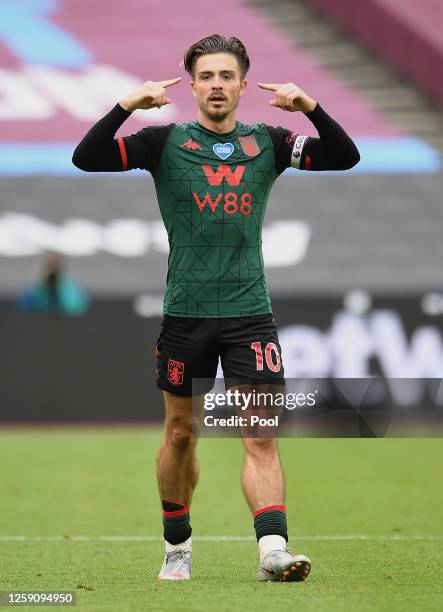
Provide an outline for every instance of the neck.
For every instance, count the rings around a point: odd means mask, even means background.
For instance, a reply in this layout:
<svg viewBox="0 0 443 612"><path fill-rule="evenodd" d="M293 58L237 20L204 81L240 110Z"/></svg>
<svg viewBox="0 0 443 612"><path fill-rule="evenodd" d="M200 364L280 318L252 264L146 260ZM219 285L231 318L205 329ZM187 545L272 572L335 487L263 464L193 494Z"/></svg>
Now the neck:
<svg viewBox="0 0 443 612"><path fill-rule="evenodd" d="M222 121L218 122L212 120L203 114L199 108L197 117L199 124L207 129L219 134L228 133L235 129L236 121L235 114L231 113L225 117Z"/></svg>

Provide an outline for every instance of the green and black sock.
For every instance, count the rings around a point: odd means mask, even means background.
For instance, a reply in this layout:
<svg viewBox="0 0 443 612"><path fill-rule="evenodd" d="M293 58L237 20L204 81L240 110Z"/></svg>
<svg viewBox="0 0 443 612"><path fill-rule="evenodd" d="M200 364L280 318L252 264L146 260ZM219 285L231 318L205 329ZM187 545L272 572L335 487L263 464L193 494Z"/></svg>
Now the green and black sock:
<svg viewBox="0 0 443 612"><path fill-rule="evenodd" d="M278 535L283 537L288 542L286 507L283 505L275 505L262 508L253 513L254 519L254 525L257 541L264 536L273 535Z"/></svg>
<svg viewBox="0 0 443 612"><path fill-rule="evenodd" d="M190 516L189 512L190 508L186 506L165 500L162 500L164 535L164 539L172 545L176 545L185 541L191 536L192 530L190 523Z"/></svg>

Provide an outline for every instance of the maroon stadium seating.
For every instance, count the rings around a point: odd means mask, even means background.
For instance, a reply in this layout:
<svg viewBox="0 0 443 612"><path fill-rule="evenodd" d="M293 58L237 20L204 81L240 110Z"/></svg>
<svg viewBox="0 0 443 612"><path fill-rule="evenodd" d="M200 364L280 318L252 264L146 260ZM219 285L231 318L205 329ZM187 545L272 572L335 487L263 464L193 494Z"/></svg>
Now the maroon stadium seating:
<svg viewBox="0 0 443 612"><path fill-rule="evenodd" d="M410 78L422 89L432 96L439 104L443 104L443 80L439 77L443 56L443 4L442 0L357 0L307 0L311 5L333 18L336 23L355 34L358 38L381 53L390 62Z"/></svg>

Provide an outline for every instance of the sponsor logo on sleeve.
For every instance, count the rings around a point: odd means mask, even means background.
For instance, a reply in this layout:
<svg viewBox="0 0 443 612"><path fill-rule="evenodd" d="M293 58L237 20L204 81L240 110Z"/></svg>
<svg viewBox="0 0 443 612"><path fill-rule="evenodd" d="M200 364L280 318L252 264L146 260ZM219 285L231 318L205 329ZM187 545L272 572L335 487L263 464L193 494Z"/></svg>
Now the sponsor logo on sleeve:
<svg viewBox="0 0 443 612"><path fill-rule="evenodd" d="M285 141L289 146L293 147L295 141L298 135L297 133L291 132L290 132L286 138Z"/></svg>
<svg viewBox="0 0 443 612"><path fill-rule="evenodd" d="M291 166L295 168L300 168L300 163L302 150L304 145L309 137L301 135L297 135L297 136L294 142L291 158Z"/></svg>

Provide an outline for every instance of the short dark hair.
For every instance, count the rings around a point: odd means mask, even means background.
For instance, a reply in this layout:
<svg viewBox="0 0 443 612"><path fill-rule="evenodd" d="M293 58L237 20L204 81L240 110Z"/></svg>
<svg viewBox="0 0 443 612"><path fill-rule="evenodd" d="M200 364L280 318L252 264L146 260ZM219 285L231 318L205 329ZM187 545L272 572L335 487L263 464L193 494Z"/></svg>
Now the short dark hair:
<svg viewBox="0 0 443 612"><path fill-rule="evenodd" d="M184 55L184 66L186 71L193 77L193 73L196 61L200 57L207 54L224 53L231 53L236 57L240 68L241 77L244 78L250 66L250 62L248 54L244 45L237 37L228 37L218 34L213 34L203 38L191 46Z"/></svg>

